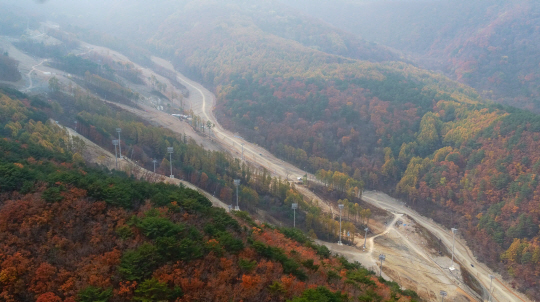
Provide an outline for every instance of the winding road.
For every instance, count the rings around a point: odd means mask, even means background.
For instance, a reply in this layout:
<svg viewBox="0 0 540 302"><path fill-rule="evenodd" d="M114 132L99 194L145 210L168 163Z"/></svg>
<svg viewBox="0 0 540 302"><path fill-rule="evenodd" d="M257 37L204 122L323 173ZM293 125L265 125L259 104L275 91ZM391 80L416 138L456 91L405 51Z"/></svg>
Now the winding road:
<svg viewBox="0 0 540 302"><path fill-rule="evenodd" d="M169 62L159 59L154 62L177 73L178 80L196 91L198 95L191 94L190 97L195 114L199 115L215 124L213 131L216 139L229 149L234 151L238 154L242 154L242 144L245 159L265 167L276 175L284 178L291 176L295 178L303 176L307 172L277 158L260 146L247 142L237 135L223 128L218 122L213 113L215 102L215 96L201 85L176 72ZM500 276L496 274L484 264L477 261L468 247L461 240L457 240L455 254L457 261L467 268L474 264L472 271L484 288L489 289L490 283L489 274L497 277L493 284L494 301L508 301L525 302L529 300L511 288ZM452 235L450 231L406 207L400 202L378 192L365 192L363 196L364 200L380 208L393 210L398 213L406 214L441 239L448 246L452 247ZM370 251L373 251L375 238L392 231L394 223L387 227L384 233L368 238ZM433 261L426 252L414 246L412 242L408 241L409 245L419 254L428 261ZM297 186L298 190L305 195L314 197L313 193L303 186ZM323 207L330 212L334 212L331 206L323 200ZM396 215L393 222L398 219L400 215ZM466 291L471 291L467 288L462 289ZM309 177L315 177L309 173Z"/></svg>
<svg viewBox="0 0 540 302"><path fill-rule="evenodd" d="M285 178L291 177L295 179L306 174L303 170L279 159L260 146L247 142L238 135L223 128L218 122L213 113L215 102L215 96L201 85L176 72L170 63L158 58L154 58L156 63L175 72L179 81L190 88L191 92L190 98L193 107L194 113L212 122L215 126L212 131L216 141L220 143L222 147L230 151L232 155L241 158L243 148L245 160L264 167L273 174ZM376 260L372 255L375 251L375 239L388 234L394 231L403 237L394 227L395 223L404 213L441 239L449 247L452 243L452 236L450 231L404 206L402 202L395 200L380 192L364 192L363 199L377 207L394 212L394 219L386 228L384 232L369 238L369 256L376 266ZM493 283L494 301L513 301L530 302L527 298L513 290L500 276L495 274L485 265L477 261L468 247L462 241L456 240L456 259L463 265L468 267L473 263L475 275L485 288L489 288L489 275L495 275L496 279ZM297 186L298 190L308 198L321 200L322 210L331 213L336 213L331 205L303 186ZM410 240L403 238L410 247L423 258L432 260L427 252ZM25 90L33 88L33 83L30 73L47 60L44 60L33 66L28 74L31 83ZM351 247L346 247L353 250L348 253L355 253L361 257L365 257L363 253ZM457 291L470 292L468 288L458 288ZM313 175L308 173L308 177L315 179ZM163 112L159 112L160 115L169 115ZM172 124L165 127L177 127Z"/></svg>
<svg viewBox="0 0 540 302"><path fill-rule="evenodd" d="M213 109L215 105L215 96L200 84L193 81L178 73L177 72L178 80L184 84L192 88L198 92L199 96L190 94L190 98L192 102L194 113L212 122L215 126L212 130L216 139L220 141L228 147L242 155L242 149L246 160L258 164L267 168L271 172L284 178L291 177L301 177L307 173L293 165L276 158L268 151L261 147L246 141L236 134L224 129L218 122L213 113ZM167 68L172 66L163 66Z"/></svg>
<svg viewBox="0 0 540 302"><path fill-rule="evenodd" d="M194 113L211 122L216 126L211 130L216 140L233 154L241 155L243 151L245 160L264 167L271 173L284 179L295 179L303 176L307 174L310 179L315 179L315 176L289 163L277 158L267 150L260 146L251 143L243 139L237 134L223 128L217 120L213 112L215 104L215 96L200 84L191 80L175 70L169 62L159 58L153 57L154 62L176 73L178 81L182 83L198 93L190 93L190 99ZM331 206L324 200L317 196L307 188L303 186L297 186L296 189L306 197L312 200L317 199L322 201L322 210L333 214L334 212Z"/></svg>

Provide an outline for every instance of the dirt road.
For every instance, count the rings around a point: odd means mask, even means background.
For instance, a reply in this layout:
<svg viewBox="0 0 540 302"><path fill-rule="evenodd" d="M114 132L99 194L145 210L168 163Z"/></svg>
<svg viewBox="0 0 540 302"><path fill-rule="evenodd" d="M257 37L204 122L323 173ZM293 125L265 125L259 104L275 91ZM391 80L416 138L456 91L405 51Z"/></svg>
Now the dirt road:
<svg viewBox="0 0 540 302"><path fill-rule="evenodd" d="M33 87L32 73L37 69L35 68L41 65L48 60L46 59L45 59L40 62L40 63L33 66L31 68L27 75L27 77L29 80L29 84L27 88L23 90L24 91L22 92L31 90Z"/></svg>
<svg viewBox="0 0 540 302"><path fill-rule="evenodd" d="M194 113L210 121L216 125L213 130L215 138L224 146L228 149L241 156L242 151L245 159L265 167L271 172L284 178L292 176L294 178L303 176L306 172L298 168L274 157L270 152L259 146L250 143L241 138L238 134L233 133L225 129L219 124L214 115L212 110L215 105L215 96L201 85L189 79L177 72L177 79L190 90L190 102ZM451 279L446 272L442 273L440 269L423 249L416 247L416 243L410 241L401 233L397 232L398 236L401 237L402 244L408 245L410 250L414 251L416 257L425 262L430 262L431 267L437 270L443 280L439 280L438 283L454 286L454 281L464 287L460 290L468 296L474 295L469 288ZM152 61L172 71L176 72L171 64L167 61L154 57ZM299 187L299 190L309 198L314 198L314 194L306 188ZM455 253L466 266L470 265L470 261L465 261L461 260L463 254L467 253L460 251ZM375 238L370 238L370 254L372 254L375 246ZM377 237L386 235L394 230L390 226L383 234L379 234ZM323 202L325 210L333 212L332 207ZM328 244L334 250L340 250L344 248L332 244ZM381 207L381 204L372 201L373 206ZM485 277L480 277L483 285L486 286ZM370 262L373 264L376 260L370 255ZM430 296L437 295L432 291L428 291ZM448 238L446 235L444 243L448 243ZM512 294L508 295L505 294L506 298L512 297ZM416 219L418 215L410 216ZM438 232L443 232L440 228ZM509 301L519 301L519 299ZM518 296L513 295L514 299ZM494 294L497 295L497 289ZM473 255L469 251L469 255Z"/></svg>
<svg viewBox="0 0 540 302"><path fill-rule="evenodd" d="M428 257L429 253L421 243L424 239L413 231L399 226L398 222L402 222L409 227L413 223L401 214L393 213L394 217L382 232L367 238L366 249L363 249L364 239L359 240L354 247L325 242L317 240L317 243L327 246L332 252L341 254L350 261L358 261L365 267L373 271L378 275L381 271L379 257L382 253L386 257L383 263L382 275L386 280L395 281L404 289L411 289L416 291L420 297L427 301L435 301L440 300L439 292L444 289L448 294L447 301L455 301L464 302L481 300L472 291L460 282L457 282Z"/></svg>
<svg viewBox="0 0 540 302"><path fill-rule="evenodd" d="M394 218L384 231L369 239L367 253L355 247L337 246L337 244L325 243L334 252L339 252L361 262L367 267L377 270L377 259L380 252L388 256L383 267L383 273L387 278L395 280L403 287L414 289L426 300L438 300L438 289L446 290L449 294L448 300L460 301L477 300L469 289L440 264L450 260L445 258L437 261L430 256L430 252L423 244L423 238L405 228L396 228L395 221L407 219L398 213L406 214L444 241L445 246L451 244L451 234L445 229L405 207L398 201L392 200L386 195L375 192L366 192L363 199L382 209L390 209L394 214ZM120 106L148 120L180 133L187 133L191 129L190 135L203 144L205 148L217 150L223 148L230 151L232 155L240 158L243 150L245 160L266 167L269 171L283 178L304 176L305 171L278 159L262 147L249 143L236 134L222 128L215 118L212 111L215 103L215 96L199 84L188 79L177 72L178 79L190 90L190 100L194 113L217 125L213 130L213 135L218 144L205 137L201 137L186 124L164 112L145 107L141 110L125 106ZM476 274L484 287L489 288L489 273L493 274L486 266L478 263L464 243L458 240L456 251L457 260L468 267L472 262L478 270ZM502 279L497 275L498 282L493 282L495 301L529 301L520 297L505 285L501 284ZM327 203L304 187L298 186L299 191L310 199L316 198L323 201L322 210L334 213L334 209ZM152 58L155 62L173 71L172 65L166 61L158 58ZM223 203L205 193L217 206L226 207ZM113 165L114 155L108 154L107 165ZM180 182L180 180L172 180L165 177L164 181ZM152 72L142 68L147 75ZM99 50L110 51L104 47ZM186 182L186 186L195 187ZM409 226L415 222L408 222Z"/></svg>
<svg viewBox="0 0 540 302"><path fill-rule="evenodd" d="M205 149L215 151L222 151L223 149L220 145L206 137L202 136L191 127L190 125L176 117L170 115L143 104L138 104L143 110L138 109L125 105L117 103L105 101L119 107L138 116L151 123L168 129L179 134L186 135L190 138L194 139L198 144L202 145Z"/></svg>
<svg viewBox="0 0 540 302"><path fill-rule="evenodd" d="M257 165L263 166L271 173L284 179L295 179L303 176L307 173L309 178L315 179L315 176L304 171L295 166L277 158L271 153L262 147L246 141L237 134L223 128L214 116L213 109L215 105L215 95L198 83L191 80L175 70L171 63L163 59L156 57L151 57L155 63L176 73L178 81L185 85L190 92L189 101L194 114L201 116L205 119L211 121L215 126L212 130L212 136L236 157L242 158L242 153L245 160ZM306 187L298 186L297 190L306 197L312 200L315 199L321 200L322 210L326 212L334 212L331 206L323 199L319 198Z"/></svg>
<svg viewBox="0 0 540 302"><path fill-rule="evenodd" d="M246 160L265 167L271 172L284 178L294 178L301 177L307 173L293 165L276 158L268 151L261 147L246 141L237 134L231 132L223 128L218 122L213 113L213 109L215 105L215 96L200 84L193 81L178 73L168 61L153 56L152 60L156 63L172 71L177 73L177 79L190 90L190 100L193 112L216 125L213 131L215 138L239 155L243 153Z"/></svg>
<svg viewBox="0 0 540 302"><path fill-rule="evenodd" d="M476 260L471 251L463 240L456 238L455 247L455 257L463 265L468 268L471 272L487 290L490 286L490 275L494 275L496 279L493 283L493 300L498 301L513 301L520 302L531 301L519 293L511 289L509 285L505 283L501 276L495 273L484 264ZM451 231L439 225L432 220L421 215L406 206L401 202L383 193L374 191L364 192L363 199L373 205L409 215L413 219L436 236L441 239L446 246L452 247L452 235ZM472 268L471 264L475 265Z"/></svg>
<svg viewBox="0 0 540 302"><path fill-rule="evenodd" d="M243 140L240 136L225 129L217 122L212 110L215 105L215 96L201 85L192 81L181 74L177 73L179 81L183 83L189 89L194 91L190 94L190 99L194 112L215 124L214 132L216 139L223 144L241 154L243 149L244 157L248 160L266 167L277 175L284 177L291 176L295 178L303 176L306 172L288 163L282 161L276 158L269 152L263 148ZM395 209L399 212L408 214L429 230L442 239L446 245L451 245L451 235L448 231L441 227L436 225L432 221L417 214L404 207L397 204L372 202L377 195L369 191L365 199L371 201L373 205L380 207L383 206ZM495 275L491 270L484 265L478 262L472 255L472 253L464 243L458 240L456 251L456 258L464 265L469 267L471 263L475 265L476 269L476 275L485 288L489 288L489 275ZM499 295L501 300L516 301L526 301L521 295L510 290L508 286L502 286L495 282L493 295L497 301ZM156 58L153 58L154 62L174 71L173 67L167 61ZM411 247L415 249L416 253L426 260L430 259L423 250L415 248L415 244L409 242ZM312 193L306 188L299 187L300 191L307 196L314 197ZM372 252L375 245L375 238L370 238L370 248ZM325 210L334 211L328 204L324 203ZM393 232L390 227L385 233ZM501 282L503 282L499 275L497 279ZM470 289L465 288L464 291L470 291Z"/></svg>

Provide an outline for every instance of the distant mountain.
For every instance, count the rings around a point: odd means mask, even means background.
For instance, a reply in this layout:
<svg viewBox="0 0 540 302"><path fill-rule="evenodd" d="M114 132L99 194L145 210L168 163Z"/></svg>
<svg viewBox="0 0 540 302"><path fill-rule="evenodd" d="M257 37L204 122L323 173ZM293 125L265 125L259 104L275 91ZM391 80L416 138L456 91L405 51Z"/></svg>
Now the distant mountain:
<svg viewBox="0 0 540 302"><path fill-rule="evenodd" d="M366 39L390 46L412 56L419 65L430 69L441 70L452 77L477 89L483 96L499 102L540 112L540 75L538 71L540 60L540 2L527 0L507 1L475 1L457 0L425 1L421 0L401 1L363 1L291 0L286 3L343 29L354 33Z"/></svg>
<svg viewBox="0 0 540 302"><path fill-rule="evenodd" d="M175 25L171 29L177 30L179 35L187 31L205 24L217 22L229 18L252 22L262 31L284 38L294 40L306 46L333 54L359 59L373 61L400 60L399 56L387 48L372 42L368 42L316 18L311 17L274 0L264 1L195 1L186 0L174 1L160 1L159 5L140 0L130 1L123 0L111 1L96 1L80 3L64 0L46 2L36 7L42 11L48 13L47 19L52 19L66 25L77 25L100 30L114 36L120 36L141 42L144 42L155 34L164 24ZM5 1L20 10L28 8L12 1ZM168 20L175 20L176 24L168 23ZM183 16L180 21L178 16Z"/></svg>

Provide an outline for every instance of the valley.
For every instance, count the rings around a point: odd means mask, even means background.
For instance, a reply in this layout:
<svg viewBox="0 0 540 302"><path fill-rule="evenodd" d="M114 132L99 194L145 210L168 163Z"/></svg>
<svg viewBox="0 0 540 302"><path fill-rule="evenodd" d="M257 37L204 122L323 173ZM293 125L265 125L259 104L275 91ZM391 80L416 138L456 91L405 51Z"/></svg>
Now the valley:
<svg viewBox="0 0 540 302"><path fill-rule="evenodd" d="M223 145L231 148L238 158L242 151L241 143L244 144L244 153L248 153L247 160L263 166L284 178L287 176L287 171L296 171L295 178L302 175L302 171L292 165L278 159L262 148L240 139L234 134L220 127L211 110L215 101L212 93L204 88L179 74L179 79L195 90L190 92L190 98L194 103L194 107L217 125L216 138ZM459 288L470 300L479 299L478 294L474 295L471 291L462 281L460 273L454 273L448 270L448 258L444 262L444 267L440 265L430 266L432 272L434 268L436 272L443 275L442 280L438 281L433 280L431 271L425 274L423 280L419 280L419 272L422 276L424 271L411 273L410 267L389 266L393 273L390 278L399 282L400 275L409 280L414 280L413 288L426 299L435 298L439 294L432 290L433 285L454 293ZM412 247L415 252L414 254L406 253L411 262L425 263L425 261L435 264L430 254L424 246L417 247L418 243L409 241L393 228L394 224L402 214L396 214L395 218L389 225L385 232L369 238L369 259L355 256L364 252L348 250L344 255L350 255L351 259L357 260L367 267L377 270L375 261L378 252L373 253L373 249L392 253L398 257L404 257L391 250L383 241L380 246L376 245L374 238L393 231L399 235L398 240L404 245ZM428 230L438 237L443 239L446 246L451 247L451 232L416 213L396 202L389 202L393 198L381 193L366 191L363 195L363 199L382 209L406 214L416 221L421 221L423 226L429 221ZM489 276L494 274L491 270L474 259L471 252L463 242L458 241L459 247L456 253L456 260L461 262L465 266L463 269L469 270L470 264L476 264L476 277L480 278L485 289L489 289ZM499 276L495 285L494 297L495 301L506 301L496 296L501 295L510 301L527 301L511 289ZM341 252L342 248L336 245L321 242L334 251ZM322 208L336 213L340 212L325 202L328 208ZM310 189L299 187L299 191L303 193ZM389 263L398 264L403 262L396 260ZM256 154L264 154L263 158ZM356 247L362 246L361 241ZM197 93L203 97L196 97ZM422 285L425 292L422 292Z"/></svg>
<svg viewBox="0 0 540 302"><path fill-rule="evenodd" d="M367 238L366 250L362 250L363 240L358 239L355 247L340 246L336 244L320 241L332 251L344 255L351 261L358 261L375 272L379 271L378 255L382 253L387 255L383 269L384 277L399 283L402 287L413 289L426 300L437 299L439 290L446 290L454 301L468 301L481 299L487 296L486 292L489 288L488 275L495 275L489 268L476 260L463 241L457 240L456 259L463 267L453 271L448 270L450 259L447 255L439 258L427 244L428 238L423 235L396 226L396 222L419 223L436 237L441 238L447 249L451 248L452 244L450 231L406 207L402 203L382 193L374 191L365 191L362 195L362 199L381 209L389 212L393 216L392 221L384 226L382 231ZM191 80L175 70L168 61L153 56L154 62L176 73L178 81L185 85L189 91L189 96L186 100L194 114L203 116L215 125L211 133L203 136L186 123L177 118L143 103L138 104L143 110L120 104L115 105L140 117L149 122L169 129L179 134L187 134L206 149L215 150L226 150L234 157L242 160L242 148L244 153L244 160L254 165L266 168L276 176L293 180L307 173L291 164L277 158L263 148L240 138L238 134L228 131L222 127L214 116L215 96L202 85ZM155 175L129 161L120 160L121 169L135 175L141 172L145 175L152 175L149 179L177 184L182 183L191 188L196 188L187 182ZM513 291L499 276L494 283L494 301L503 301L501 296L510 301L528 301ZM95 156L91 159L110 168L114 167L113 155L86 139L87 145L103 154ZM464 283L460 269L469 270L481 283L485 291L479 294ZM130 59L115 51L102 47L84 44L89 51L103 52L126 61ZM339 213L334 204L322 199L321 209L334 215ZM308 187L299 185L296 189L309 199L318 198ZM227 205L207 192L203 193L216 205L227 209ZM151 74L160 77L152 71L135 64L148 78ZM58 76L63 72L48 68L49 72L53 72ZM39 64L31 67L33 71L46 72L38 70ZM308 174L308 179L315 179L315 175ZM61 77L66 83L70 79ZM469 269L470 264L475 264L474 268Z"/></svg>
<svg viewBox="0 0 540 302"><path fill-rule="evenodd" d="M478 3L440 1L424 5L419 1L341 1L339 7L327 0L304 1L192 0L169 1L153 6L138 0L127 5L99 0L80 7L64 0L53 0L21 6L8 0L0 18L0 105L0 130L5 182L0 182L0 222L14 203L8 200L36 199L40 211L76 200L103 201L108 212L121 208L140 217L157 212L179 226L208 211L227 211L243 230L197 224L198 231L188 233L175 229L173 238L151 235L141 221L133 218L122 234L109 231L110 244L100 250L121 249L121 266L110 266L107 277L98 285L109 302L128 301L120 297L126 280L146 283L130 285L133 298L156 279L169 301L205 300L198 288L229 284L228 297L262 297L268 301L318 301L312 294L345 301L531 301L540 299L540 139L540 116L536 115L537 77L530 67L538 64L534 40L539 29L533 27L540 7L529 1ZM166 278L177 259L212 262L232 243L239 245L224 254L238 266L218 284L204 276L198 285L177 282ZM141 275L120 271L130 254L149 244L158 247L159 261ZM34 293L23 297L14 286L14 274L0 269L0 299L13 292L25 302L46 293L33 286ZM205 242L193 258L169 254L187 240ZM56 286L53 292L61 301L72 302L87 283L82 282L69 291ZM11 165L33 171L23 182ZM63 264L44 254L35 256L63 270ZM262 259L279 262L277 271L271 276L272 265L262 268ZM18 153L37 156L16 157L8 148L31 150ZM11 236L19 231L8 220L9 232L0 236ZM7 252L8 245L0 245L0 264ZM84 182L85 162L93 176ZM65 190L90 189L78 195ZM60 176L48 167L59 164ZM114 223L124 224L125 211ZM166 194L154 194L160 185ZM47 161L44 168L34 157ZM31 273L40 264L32 262ZM114 154L120 153L118 167Z"/></svg>

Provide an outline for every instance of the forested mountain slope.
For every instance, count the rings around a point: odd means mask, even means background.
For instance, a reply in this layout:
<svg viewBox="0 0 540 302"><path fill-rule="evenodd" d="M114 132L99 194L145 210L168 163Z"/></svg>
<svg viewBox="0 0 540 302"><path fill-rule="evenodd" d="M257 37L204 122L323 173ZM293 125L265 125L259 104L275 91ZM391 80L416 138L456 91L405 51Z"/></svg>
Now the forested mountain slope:
<svg viewBox="0 0 540 302"><path fill-rule="evenodd" d="M508 1L469 1L463 0L453 1L361 1L293 0L286 3L343 29L354 33L366 39L390 46L413 56L420 65L426 68L440 70L454 78L477 89L483 96L505 104L540 112L540 99L538 67L540 63L539 49L540 33L540 2L528 0Z"/></svg>
<svg viewBox="0 0 540 302"><path fill-rule="evenodd" d="M409 301L414 292L400 290L397 284L378 279L370 272L360 266L332 256L325 247L315 245L298 230L278 229L254 223L245 212L239 212L235 217L218 208L214 208L204 196L190 189L160 183L154 184L137 180L123 173L86 166L79 155L77 145L72 142L65 131L46 117L52 113L46 102L9 90L0 93L0 299L7 302L24 301L52 302L69 301L220 301L369 301L374 300Z"/></svg>
<svg viewBox="0 0 540 302"><path fill-rule="evenodd" d="M539 283L534 276L540 271L539 220L536 172L538 159L538 117L519 110L492 105L481 100L474 90L443 77L403 63L370 63L337 56L310 48L291 40L265 32L256 23L240 14L205 22L180 32L173 30L192 18L198 18L198 9L179 12L165 22L151 42L160 49L175 49L175 64L181 69L215 87L218 98L217 114L225 126L238 131L245 137L268 148L274 153L314 172L318 170L318 177L338 190L351 194L354 187L352 181L362 181L367 187L393 189L399 195L410 200L426 214L450 226L460 228L480 259L515 278L515 283L532 296L537 295Z"/></svg>
<svg viewBox="0 0 540 302"><path fill-rule="evenodd" d="M176 67L214 89L218 98L216 114L225 127L238 131L242 136L267 148L275 154L315 173L320 180L341 193L354 196L362 186L389 191L411 201L412 206L450 227L458 227L480 259L514 280L514 284L534 298L539 298L540 250L540 188L537 180L540 164L540 118L524 111L484 102L473 89L444 77L401 62L370 62L353 59L370 57L349 55L326 46L326 39L305 40L302 34L308 27L298 27L300 36L279 30L282 20L288 29L291 23L286 14L259 12L252 1L192 1L163 20L158 30L148 41L150 47L170 57ZM274 2L261 1L260 8Z"/></svg>
<svg viewBox="0 0 540 302"><path fill-rule="evenodd" d="M178 39L171 40L167 43L153 43L161 50L176 50L176 46L184 42L183 46L200 41L195 36L200 29L217 26L225 28L239 24L246 26L250 23L263 33L295 41L307 47L342 56L371 61L392 61L399 60L399 57L384 47L359 39L353 35L333 27L317 19L309 17L280 4L276 1L260 1L256 2L239 0L226 2L208 1L191 2L183 8L178 10L161 24L159 32L173 34L167 31L176 31ZM181 38L187 39L192 43L187 43ZM160 40L157 35L155 40ZM169 48L175 44L173 49Z"/></svg>
<svg viewBox="0 0 540 302"><path fill-rule="evenodd" d="M55 0L38 6L46 18L74 28L78 26L88 29L97 29L109 35L112 41L117 37L135 43L144 43L150 38L161 28L167 30L163 25L165 20L174 20L175 24L171 29L177 31L180 36L194 27L204 26L215 22L227 20L231 17L239 21L254 22L259 28L265 32L296 41L305 46L334 54L370 61L391 61L400 60L399 56L385 47L359 38L354 35L332 26L320 20L301 13L275 0L251 1L235 0L226 2L214 0L194 1L190 0L160 1L159 5L141 0L130 1L126 0L107 1L99 0L82 3L77 3L67 0ZM9 5L9 9L26 10L20 4L5 0ZM190 14L183 15L184 11ZM183 18L178 18L179 13Z"/></svg>

